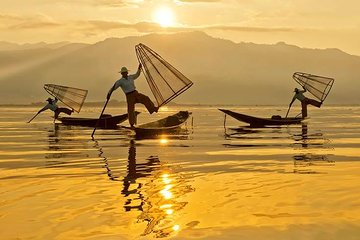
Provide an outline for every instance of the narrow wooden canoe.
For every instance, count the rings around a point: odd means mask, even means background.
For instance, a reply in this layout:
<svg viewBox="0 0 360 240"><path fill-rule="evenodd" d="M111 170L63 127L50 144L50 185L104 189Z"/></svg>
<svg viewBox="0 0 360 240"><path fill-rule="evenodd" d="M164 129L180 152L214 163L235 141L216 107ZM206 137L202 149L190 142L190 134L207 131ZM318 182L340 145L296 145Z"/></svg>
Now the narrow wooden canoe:
<svg viewBox="0 0 360 240"><path fill-rule="evenodd" d="M140 125L136 127L132 128L128 127L123 127L135 131L136 135L139 136L158 135L166 133L176 132L181 126L181 125L185 123L189 117L190 117L191 113L187 111L179 111L179 112L175 114L156 121Z"/></svg>
<svg viewBox="0 0 360 240"><path fill-rule="evenodd" d="M98 118L82 118L64 117L60 117L57 119L63 123L61 124L68 125L73 125L82 126L93 127L97 126L99 128L114 128L114 127L128 119L128 114L125 114L113 116L107 114L103 114L99 121L98 122Z"/></svg>
<svg viewBox="0 0 360 240"><path fill-rule="evenodd" d="M294 124L299 124L304 119L302 118L283 118L279 116L274 116L271 118L261 118L243 114L234 112L230 110L223 109L219 109L219 110L232 117L240 121L250 124L250 126L256 127L267 126L287 125Z"/></svg>

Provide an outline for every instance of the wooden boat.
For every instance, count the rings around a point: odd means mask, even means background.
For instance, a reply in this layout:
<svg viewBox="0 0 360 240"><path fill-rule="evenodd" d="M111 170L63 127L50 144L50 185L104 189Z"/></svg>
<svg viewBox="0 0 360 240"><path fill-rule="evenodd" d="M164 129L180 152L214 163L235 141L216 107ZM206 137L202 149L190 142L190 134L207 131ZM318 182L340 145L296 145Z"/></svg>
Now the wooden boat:
<svg viewBox="0 0 360 240"><path fill-rule="evenodd" d="M64 117L60 117L57 119L63 123L61 124L68 125L73 125L82 126L93 127L97 126L99 128L114 128L119 124L123 122L128 119L128 114L125 114L113 116L108 114L103 114L101 118L100 119L96 118L82 118ZM140 112L136 112L137 115Z"/></svg>
<svg viewBox="0 0 360 240"><path fill-rule="evenodd" d="M261 118L243 114L234 112L230 110L220 109L219 110L232 117L240 121L250 124L250 126L254 127L271 126L286 125L295 124L299 124L304 119L302 118L297 118L299 117L293 118L283 118L280 116L274 116L270 118Z"/></svg>
<svg viewBox="0 0 360 240"><path fill-rule="evenodd" d="M178 113L156 121L144 124L138 126L133 128L121 126L124 128L129 129L135 131L137 137L138 136L147 136L152 135L152 136L166 133L170 133L175 132L180 129L181 125L185 123L188 118L190 117L191 113L187 111L179 111Z"/></svg>

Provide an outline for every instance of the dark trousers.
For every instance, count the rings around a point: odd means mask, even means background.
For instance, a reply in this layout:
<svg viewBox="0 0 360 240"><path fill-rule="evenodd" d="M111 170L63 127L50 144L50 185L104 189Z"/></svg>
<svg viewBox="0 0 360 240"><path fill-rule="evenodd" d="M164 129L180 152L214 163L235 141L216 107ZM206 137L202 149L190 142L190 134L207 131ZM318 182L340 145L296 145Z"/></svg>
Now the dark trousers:
<svg viewBox="0 0 360 240"><path fill-rule="evenodd" d="M302 108L302 118L308 117L307 116L307 105L311 105L319 108L321 107L322 103L313 99L306 98L301 102Z"/></svg>
<svg viewBox="0 0 360 240"><path fill-rule="evenodd" d="M67 108L57 108L55 111L55 113L54 118L57 119L60 113L64 113L68 115L71 115L73 111Z"/></svg>
<svg viewBox="0 0 360 240"><path fill-rule="evenodd" d="M127 101L128 115L128 119L131 126L134 126L132 125L136 124L135 105L137 103L142 103L147 109L150 114L151 114L156 111L154 110L156 109L154 104L150 99L149 97L143 94L139 93L136 90L132 92L127 94L126 95Z"/></svg>

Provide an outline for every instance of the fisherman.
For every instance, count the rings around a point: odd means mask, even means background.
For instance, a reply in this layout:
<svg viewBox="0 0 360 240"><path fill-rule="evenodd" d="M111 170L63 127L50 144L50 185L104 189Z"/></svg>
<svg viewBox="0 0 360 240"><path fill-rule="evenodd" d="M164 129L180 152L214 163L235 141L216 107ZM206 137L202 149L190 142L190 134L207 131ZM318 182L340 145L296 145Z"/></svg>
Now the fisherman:
<svg viewBox="0 0 360 240"><path fill-rule="evenodd" d="M131 127L133 128L136 123L135 106L136 103L140 103L144 105L147 109L150 114L155 113L153 112L158 112L158 107L156 107L149 97L143 94L139 93L136 89L134 82L140 75L142 66L143 65L139 64L138 69L136 73L132 75L128 75L128 70L126 67L122 67L120 72L122 76L122 78L116 81L113 87L109 91L107 95L107 99L109 100L113 91L114 91L119 87L121 87L126 96L128 112L128 119Z"/></svg>
<svg viewBox="0 0 360 240"><path fill-rule="evenodd" d="M302 110L302 118L306 118L307 116L307 105L309 105L309 104L317 107L320 108L322 104L323 103L316 100L308 98L303 95L306 91L306 90L303 86L303 90L300 90L297 88L294 89L295 94L292 100L289 105L289 110L295 100L297 99L301 102Z"/></svg>
<svg viewBox="0 0 360 240"><path fill-rule="evenodd" d="M60 113L64 113L68 115L70 115L72 114L74 110L72 109L65 108L61 107L61 108L57 106L58 99L56 98L53 100L52 98L48 98L46 101L48 102L48 104L44 106L41 110L39 110L37 114L39 114L44 111L48 109L49 109L54 112L54 122L58 117Z"/></svg>

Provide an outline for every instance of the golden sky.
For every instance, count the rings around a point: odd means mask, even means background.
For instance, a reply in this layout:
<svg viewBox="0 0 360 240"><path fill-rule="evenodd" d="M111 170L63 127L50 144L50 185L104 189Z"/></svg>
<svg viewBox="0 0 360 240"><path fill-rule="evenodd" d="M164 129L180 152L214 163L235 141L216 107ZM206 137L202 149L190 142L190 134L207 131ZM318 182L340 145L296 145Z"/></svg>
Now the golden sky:
<svg viewBox="0 0 360 240"><path fill-rule="evenodd" d="M75 1L71 0L0 0L0 41L7 41L20 43L45 41L50 42L67 41L92 43L110 37L122 37L132 35L139 35L156 32L173 32L193 30L201 30L213 36L232 40L236 42L275 43L281 41L303 47L318 48L338 48L352 54L360 55L360 15L358 11L360 7L360 1L356 0L253 0L79 0Z"/></svg>

